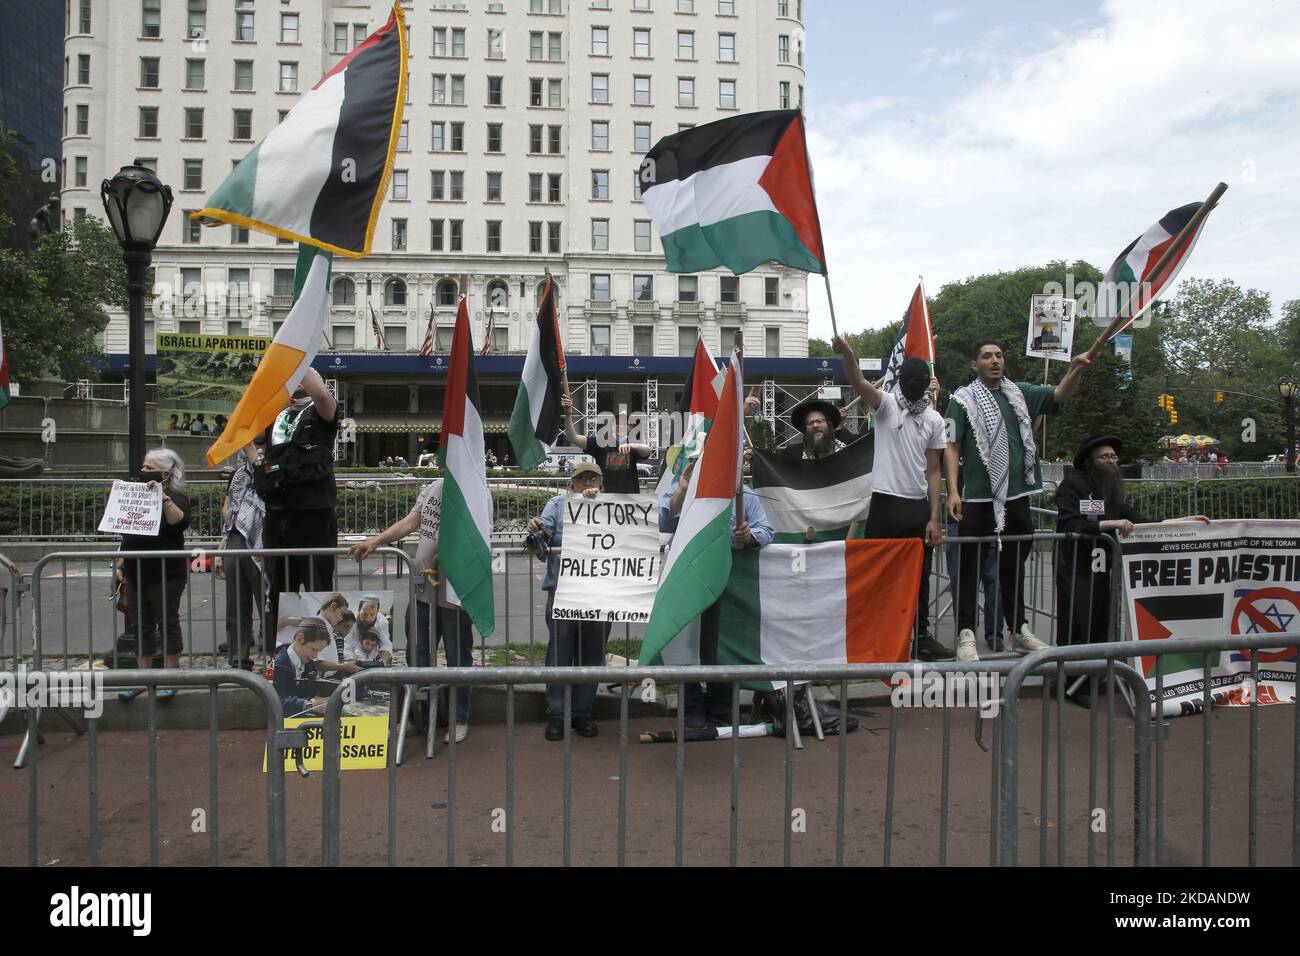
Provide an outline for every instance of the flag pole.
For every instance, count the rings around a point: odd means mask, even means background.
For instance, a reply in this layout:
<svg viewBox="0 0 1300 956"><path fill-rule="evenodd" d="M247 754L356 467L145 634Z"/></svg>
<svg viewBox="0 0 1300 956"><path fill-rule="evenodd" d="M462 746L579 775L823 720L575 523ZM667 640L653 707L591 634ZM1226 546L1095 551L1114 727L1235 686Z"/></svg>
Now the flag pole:
<svg viewBox="0 0 1300 956"><path fill-rule="evenodd" d="M743 335L738 328L733 337L733 346L737 363L737 374L743 374ZM739 527L743 519L743 473L740 480L740 486L735 495L734 522L733 527ZM737 411L743 426L743 405ZM748 440L748 433L746 428L745 434Z"/></svg>
<svg viewBox="0 0 1300 956"><path fill-rule="evenodd" d="M1187 222L1148 274L1157 277L1194 233L1204 219L1215 206L1228 187L1226 183L1220 182ZM1086 354L1090 361L1095 361L1101 347L1133 319L1121 313L1113 318ZM1133 305L1131 297L1127 305L1130 312Z"/></svg>
<svg viewBox="0 0 1300 956"><path fill-rule="evenodd" d="M823 273L828 300L833 335L838 336L833 299L829 282L828 271Z"/></svg>

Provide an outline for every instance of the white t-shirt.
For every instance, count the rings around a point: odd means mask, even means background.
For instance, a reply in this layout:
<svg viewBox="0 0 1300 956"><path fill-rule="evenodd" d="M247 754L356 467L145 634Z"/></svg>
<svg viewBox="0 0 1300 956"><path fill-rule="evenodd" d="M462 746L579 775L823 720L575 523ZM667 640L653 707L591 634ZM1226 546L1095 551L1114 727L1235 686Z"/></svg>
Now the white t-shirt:
<svg viewBox="0 0 1300 956"><path fill-rule="evenodd" d="M427 570L437 570L441 506L444 480L440 478L432 481L422 489L411 511L420 515L419 535L415 556L415 571L423 576L417 583L416 592L418 600L445 605L445 586L440 581L436 590L429 586L429 578L421 573Z"/></svg>
<svg viewBox="0 0 1300 956"><path fill-rule="evenodd" d="M886 393L876 413L874 463L872 473L872 491L908 499L925 499L929 496L926 475L926 453L928 449L943 450L947 445L944 419L931 407L922 412L922 427L918 429L911 416L902 410L894 394Z"/></svg>

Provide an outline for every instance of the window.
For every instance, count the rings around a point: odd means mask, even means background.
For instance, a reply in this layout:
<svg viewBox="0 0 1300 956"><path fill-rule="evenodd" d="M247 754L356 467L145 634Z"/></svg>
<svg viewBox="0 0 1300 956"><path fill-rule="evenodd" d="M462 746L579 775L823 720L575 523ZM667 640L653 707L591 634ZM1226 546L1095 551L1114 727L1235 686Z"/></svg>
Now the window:
<svg viewBox="0 0 1300 956"><path fill-rule="evenodd" d="M680 59L694 59L694 31L677 31L677 57Z"/></svg>
<svg viewBox="0 0 1300 956"><path fill-rule="evenodd" d="M445 104L446 100L446 74L434 74L432 77L432 90L431 99L433 104L438 105Z"/></svg>
<svg viewBox="0 0 1300 956"><path fill-rule="evenodd" d="M720 277L720 302L727 303L739 303L739 277L724 275Z"/></svg>
<svg viewBox="0 0 1300 956"><path fill-rule="evenodd" d="M458 290L456 282L450 279L444 279L437 284L436 291L436 298L438 306L453 306L457 305Z"/></svg>
<svg viewBox="0 0 1300 956"><path fill-rule="evenodd" d="M445 171L441 170L431 170L431 181L430 196L431 200L441 200L445 199Z"/></svg>
<svg viewBox="0 0 1300 956"><path fill-rule="evenodd" d="M695 83L693 78L679 77L678 82L678 107L693 107L695 104Z"/></svg>
<svg viewBox="0 0 1300 956"><path fill-rule="evenodd" d="M406 348L406 336L407 330L405 326L385 326L383 330L384 345L386 350L393 351L404 351Z"/></svg>
<svg viewBox="0 0 1300 956"><path fill-rule="evenodd" d="M641 153L648 152L651 147L651 123L634 123L634 151Z"/></svg>
<svg viewBox="0 0 1300 956"><path fill-rule="evenodd" d="M765 305L770 306L777 306L779 303L779 278L772 276L764 277L764 291Z"/></svg>
<svg viewBox="0 0 1300 956"><path fill-rule="evenodd" d="M610 276L607 274L592 274L590 278L590 283L591 293L590 297L593 301L604 302L610 301Z"/></svg>
<svg viewBox="0 0 1300 956"><path fill-rule="evenodd" d="M533 107L539 107L543 105L543 78L534 77L529 80L530 86L530 94L529 105Z"/></svg>
<svg viewBox="0 0 1300 956"><path fill-rule="evenodd" d="M609 219L591 219L592 251L608 251Z"/></svg>
<svg viewBox="0 0 1300 956"><path fill-rule="evenodd" d="M633 57L651 57L651 31L648 29L633 29Z"/></svg>
<svg viewBox="0 0 1300 956"><path fill-rule="evenodd" d="M252 140L252 109L234 109L233 114L233 122L232 139L239 140Z"/></svg>
<svg viewBox="0 0 1300 956"><path fill-rule="evenodd" d="M542 125L530 125L529 130L529 152L538 154L542 153L543 129Z"/></svg>
<svg viewBox="0 0 1300 956"><path fill-rule="evenodd" d="M528 247L530 253L535 254L542 252L542 223L539 221L530 221L528 224Z"/></svg>
<svg viewBox="0 0 1300 956"><path fill-rule="evenodd" d="M280 71L279 91L284 92L297 92L298 88L298 64L295 62L282 62L279 63Z"/></svg>
<svg viewBox="0 0 1300 956"><path fill-rule="evenodd" d="M138 138L157 138L158 134L157 122L158 118L158 107L139 107L139 123Z"/></svg>
<svg viewBox="0 0 1300 956"><path fill-rule="evenodd" d="M529 60L543 60L544 38L543 32L530 32L529 37L530 42L529 51Z"/></svg>
<svg viewBox="0 0 1300 956"><path fill-rule="evenodd" d="M280 27L280 43L299 43L299 15L295 13L282 13L280 18L281 22Z"/></svg>
<svg viewBox="0 0 1300 956"><path fill-rule="evenodd" d="M157 157L139 157L136 161L136 165L149 169L156 173L157 171Z"/></svg>
<svg viewBox="0 0 1300 956"><path fill-rule="evenodd" d="M450 236L449 241L449 251L456 252L463 251L463 221L454 219L449 221Z"/></svg>
<svg viewBox="0 0 1300 956"><path fill-rule="evenodd" d="M453 75L451 78L451 84L450 101L452 105L465 105L465 79L463 75Z"/></svg>
<svg viewBox="0 0 1300 956"><path fill-rule="evenodd" d="M647 220L636 220L634 223L634 250L640 252L651 252L651 223Z"/></svg>
<svg viewBox="0 0 1300 956"><path fill-rule="evenodd" d="M560 61L562 58L562 35L557 32L551 32L547 34L547 59L553 61Z"/></svg>
<svg viewBox="0 0 1300 956"><path fill-rule="evenodd" d="M634 275L632 287L634 301L653 301L653 275Z"/></svg>
<svg viewBox="0 0 1300 956"><path fill-rule="evenodd" d="M362 23L353 23L353 43L352 45L354 49L362 43L366 38L368 34L368 28L366 24Z"/></svg>
<svg viewBox="0 0 1300 956"><path fill-rule="evenodd" d="M551 108L559 108L563 106L562 93L562 80L557 78L552 78L547 81L548 96L547 99L547 106Z"/></svg>
<svg viewBox="0 0 1300 956"><path fill-rule="evenodd" d="M557 125L550 125L548 128L548 154L561 154L561 126Z"/></svg>
<svg viewBox="0 0 1300 956"><path fill-rule="evenodd" d="M719 108L728 109L732 109L736 108L736 82L733 80L719 80Z"/></svg>
<svg viewBox="0 0 1300 956"><path fill-rule="evenodd" d="M140 87L147 89L157 89L159 85L159 58L153 57L141 57L140 62Z"/></svg>
<svg viewBox="0 0 1300 956"><path fill-rule="evenodd" d="M450 143L449 147L451 151L460 152L464 150L464 122L452 122L450 125Z"/></svg>
<svg viewBox="0 0 1300 956"><path fill-rule="evenodd" d="M803 84L798 84L798 98L797 102L798 108L802 109L804 104L804 88Z"/></svg>
<svg viewBox="0 0 1300 956"><path fill-rule="evenodd" d="M718 14L722 16L735 16L734 4L734 0L719 0L718 7Z"/></svg>
<svg viewBox="0 0 1300 956"><path fill-rule="evenodd" d="M694 302L698 301L697 295L698 289L698 278L695 276L678 276L678 301L683 302Z"/></svg>
<svg viewBox="0 0 1300 956"><path fill-rule="evenodd" d="M497 106L503 105L503 78L500 76L489 76L487 79L488 88L487 97L487 104Z"/></svg>
<svg viewBox="0 0 1300 956"><path fill-rule="evenodd" d="M735 62L736 58L735 51L735 33L720 33L718 36L718 60L725 62Z"/></svg>
<svg viewBox="0 0 1300 956"><path fill-rule="evenodd" d="M161 0L142 0L141 38L159 38L161 34L160 30Z"/></svg>
<svg viewBox="0 0 1300 956"><path fill-rule="evenodd" d="M231 244L244 245L249 244L249 228L236 225L231 225Z"/></svg>
<svg viewBox="0 0 1300 956"><path fill-rule="evenodd" d="M436 57L445 57L447 54L447 28L443 27L435 27L433 30L433 51L432 55Z"/></svg>
<svg viewBox="0 0 1300 956"><path fill-rule="evenodd" d="M88 85L90 82L90 54L78 54L77 79L78 85Z"/></svg>
<svg viewBox="0 0 1300 956"><path fill-rule="evenodd" d="M778 35L778 63L789 63L790 43L790 39L789 35Z"/></svg>
<svg viewBox="0 0 1300 956"><path fill-rule="evenodd" d="M610 352L610 327L606 325L594 325L590 327L591 341L591 349L590 354L594 356L608 356Z"/></svg>
<svg viewBox="0 0 1300 956"><path fill-rule="evenodd" d="M562 201L561 194L561 174L557 173L548 174L548 202L554 203L558 203Z"/></svg>
<svg viewBox="0 0 1300 956"><path fill-rule="evenodd" d="M186 59L185 90L203 90L205 86L205 61L201 59Z"/></svg>
<svg viewBox="0 0 1300 956"><path fill-rule="evenodd" d="M403 169L394 169L392 176L392 199L397 200L404 200L408 199L408 171Z"/></svg>
<svg viewBox="0 0 1300 956"><path fill-rule="evenodd" d="M250 293L250 270L246 268L229 268L227 282L227 297L238 300L247 299Z"/></svg>
<svg viewBox="0 0 1300 956"><path fill-rule="evenodd" d="M403 119L399 132L399 136L398 140L397 149L401 151L405 151L409 150L409 119Z"/></svg>
<svg viewBox="0 0 1300 956"><path fill-rule="evenodd" d="M443 220L439 219L430 219L430 249L433 251L442 251L444 247L444 230L445 224Z"/></svg>
<svg viewBox="0 0 1300 956"><path fill-rule="evenodd" d="M233 89L237 91L253 91L253 60L235 60L234 65L234 80Z"/></svg>
<svg viewBox="0 0 1300 956"><path fill-rule="evenodd" d="M486 251L490 253L501 251L501 221L497 220L486 221Z"/></svg>
<svg viewBox="0 0 1300 956"><path fill-rule="evenodd" d="M594 150L609 150L609 123L606 121L592 121L592 133L591 148Z"/></svg>
<svg viewBox="0 0 1300 956"><path fill-rule="evenodd" d="M492 153L498 153L502 152L502 123L487 123L487 152Z"/></svg>
<svg viewBox="0 0 1300 956"><path fill-rule="evenodd" d="M449 199L455 201L463 201L464 197L464 171L451 171L450 176Z"/></svg>
<svg viewBox="0 0 1300 956"><path fill-rule="evenodd" d="M489 28L487 31L487 59L504 59L503 32L500 28Z"/></svg>
<svg viewBox="0 0 1300 956"><path fill-rule="evenodd" d="M609 78L608 74L591 74L591 101L594 103L609 103L609 93L608 84Z"/></svg>
<svg viewBox="0 0 1300 956"><path fill-rule="evenodd" d="M694 355L699 334L696 326L678 326L678 344L677 349L679 357L689 357Z"/></svg>
<svg viewBox="0 0 1300 956"><path fill-rule="evenodd" d="M183 214L181 225L181 240L183 244L200 244L202 227L198 221L192 220L189 217L192 210L185 210ZM183 273L188 270L182 270Z"/></svg>
<svg viewBox="0 0 1300 956"><path fill-rule="evenodd" d="M797 65L802 66L803 62L802 41L796 38L796 61Z"/></svg>
<svg viewBox="0 0 1300 956"><path fill-rule="evenodd" d="M529 173L528 178L529 186L528 201L538 203L542 202L542 173Z"/></svg>
<svg viewBox="0 0 1300 956"><path fill-rule="evenodd" d="M642 11L648 11L651 9L650 4L650 0L633 0L633 10Z"/></svg>
<svg viewBox="0 0 1300 956"><path fill-rule="evenodd" d="M634 105L651 105L651 80L650 76L634 76Z"/></svg>
<svg viewBox="0 0 1300 956"><path fill-rule="evenodd" d="M436 338L435 351L445 353L451 350L454 328L440 327L436 331Z"/></svg>
<svg viewBox="0 0 1300 956"><path fill-rule="evenodd" d="M486 175L486 201L491 202L498 202L502 201L502 174L499 172L488 172Z"/></svg>
<svg viewBox="0 0 1300 956"><path fill-rule="evenodd" d="M607 27L597 27L593 26L591 29L591 55L596 56L609 56L609 31Z"/></svg>
<svg viewBox="0 0 1300 956"><path fill-rule="evenodd" d="M331 327L331 344L335 350L352 350L356 348L355 337L355 327L348 325L336 325Z"/></svg>
<svg viewBox="0 0 1300 956"><path fill-rule="evenodd" d="M85 104L79 104L76 106L75 119L75 135L89 135L89 105Z"/></svg>
<svg viewBox="0 0 1300 956"><path fill-rule="evenodd" d="M653 344L653 330L651 326L640 325L633 328L633 354L640 356L650 356L654 355Z"/></svg>
<svg viewBox="0 0 1300 956"><path fill-rule="evenodd" d="M639 169L637 170L633 170L634 184L633 193L633 201L642 201L642 183Z"/></svg>
<svg viewBox="0 0 1300 956"><path fill-rule="evenodd" d="M779 84L779 95L778 100L780 109L790 109L790 83L787 81L781 81Z"/></svg>
<svg viewBox="0 0 1300 956"><path fill-rule="evenodd" d="M250 42L254 40L254 0L236 0L235 27L235 41Z"/></svg>
<svg viewBox="0 0 1300 956"><path fill-rule="evenodd" d="M390 278L384 285L383 301L385 306L393 306L400 307L406 305L407 291L405 281L399 278ZM395 223L403 220L394 220Z"/></svg>
<svg viewBox="0 0 1300 956"><path fill-rule="evenodd" d="M74 161L74 186L81 187L85 187L87 183L88 170L86 157L76 157Z"/></svg>
<svg viewBox="0 0 1300 956"><path fill-rule="evenodd" d="M206 0L188 0L187 23L187 29L186 36L190 38L200 38L205 35L206 27Z"/></svg>
<svg viewBox="0 0 1300 956"><path fill-rule="evenodd" d="M202 169L203 161L199 159L184 159L183 164L183 188L189 190L202 190Z"/></svg>
<svg viewBox="0 0 1300 956"><path fill-rule="evenodd" d="M548 253L557 254L561 252L561 223L552 221L547 223L548 229Z"/></svg>
<svg viewBox="0 0 1300 956"><path fill-rule="evenodd" d="M403 218L396 218L392 220L392 249L395 251L405 251L407 244L407 220Z"/></svg>
<svg viewBox="0 0 1300 956"><path fill-rule="evenodd" d="M351 278L341 277L334 283L332 291L332 305L338 307L351 307L355 305L355 283ZM291 277L289 293L292 294L292 279ZM283 270L289 272L292 278L292 270ZM282 270L277 270L277 275Z"/></svg>
<svg viewBox="0 0 1300 956"><path fill-rule="evenodd" d="M488 283L487 290L488 306L494 309L505 309L509 307L509 294L508 287L504 280L496 279Z"/></svg>
<svg viewBox="0 0 1300 956"><path fill-rule="evenodd" d="M776 327L768 327L764 329L765 335L764 339L765 345L765 357L774 358L780 357L780 329Z"/></svg>
<svg viewBox="0 0 1300 956"><path fill-rule="evenodd" d="M431 125L431 149L437 151L442 151L446 149L445 136L445 123L434 121Z"/></svg>
<svg viewBox="0 0 1300 956"><path fill-rule="evenodd" d="M465 56L465 36L466 32L464 28L453 28L451 31L451 49L450 56L464 58Z"/></svg>
<svg viewBox="0 0 1300 956"><path fill-rule="evenodd" d="M189 139L202 139L204 130L204 110L200 108L185 108L184 113L184 138Z"/></svg>
<svg viewBox="0 0 1300 956"><path fill-rule="evenodd" d="M677 13L683 13L690 14L694 13L694 0L677 0Z"/></svg>
<svg viewBox="0 0 1300 956"><path fill-rule="evenodd" d="M605 200L609 199L609 175L608 170L592 170L592 183L591 198L595 200Z"/></svg>
<svg viewBox="0 0 1300 956"><path fill-rule="evenodd" d="M345 54L349 50L348 39L349 32L347 23L333 23L333 39L332 52L336 54Z"/></svg>

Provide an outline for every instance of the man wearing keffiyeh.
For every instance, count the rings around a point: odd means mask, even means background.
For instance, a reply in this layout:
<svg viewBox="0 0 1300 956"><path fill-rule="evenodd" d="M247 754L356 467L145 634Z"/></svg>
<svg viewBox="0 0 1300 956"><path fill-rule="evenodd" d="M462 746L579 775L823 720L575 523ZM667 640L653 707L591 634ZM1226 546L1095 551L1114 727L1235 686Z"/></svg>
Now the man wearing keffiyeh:
<svg viewBox="0 0 1300 956"><path fill-rule="evenodd" d="M1005 363L1000 343L990 340L977 343L971 354L976 380L954 392L947 411L948 439L944 465L948 489L948 511L963 537L1032 534L1030 496L1041 489L1037 450L1033 436L1032 421L1040 414L1054 415L1073 394L1091 359L1079 354L1057 387L1010 382L1004 378ZM975 647L976 591L982 559L989 546L999 546L999 577L1002 609L1017 652L1026 653L1046 647L1027 625L1023 590L1024 564L1030 550L1029 542L999 543L960 548L957 619L959 632L955 656L962 661L979 660ZM958 493L958 467L963 475Z"/></svg>

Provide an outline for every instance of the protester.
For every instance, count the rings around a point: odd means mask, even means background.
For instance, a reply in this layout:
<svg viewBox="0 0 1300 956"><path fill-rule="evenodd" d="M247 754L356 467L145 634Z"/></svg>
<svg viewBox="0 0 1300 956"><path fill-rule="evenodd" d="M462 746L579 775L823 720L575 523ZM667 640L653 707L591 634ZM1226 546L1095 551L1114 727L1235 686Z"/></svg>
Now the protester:
<svg viewBox="0 0 1300 956"><path fill-rule="evenodd" d="M864 378L851 346L837 334L832 340L832 347L841 357L845 376L875 415L871 502L864 529L865 538L921 538L925 544L921 578L918 583L917 656L923 660L951 659L952 653L929 634L928 587L933 548L942 543L942 529L940 522L940 465L946 445L944 420L932 406L928 390L932 377L928 362L919 358L907 358L899 368L896 388L886 394Z"/></svg>
<svg viewBox="0 0 1300 956"><path fill-rule="evenodd" d="M227 563L220 554L214 561L213 570L217 579L226 581L225 598L226 642L217 649L228 652L230 666L253 670L251 655L254 644L252 620L261 617L265 598L265 567L261 556L232 556ZM231 474L222 508L223 550L254 550L263 548L263 531L266 507L253 485L252 464L265 440L265 435L260 435L245 448L245 461ZM264 640L265 650L271 651L271 640Z"/></svg>
<svg viewBox="0 0 1300 956"><path fill-rule="evenodd" d="M214 418L214 424L211 435L213 439L220 437L228 423L228 419L225 415L217 414Z"/></svg>
<svg viewBox="0 0 1300 956"><path fill-rule="evenodd" d="M549 500L540 517L530 518L525 546L547 565L541 588L547 593L546 616L549 638L546 659L546 666L598 666L604 663L605 644L610 628L608 622L556 620L553 613L554 597L558 577L559 551L563 540L564 506L571 493L593 499L601 493L603 483L599 465L584 460L574 467L569 484L569 493L558 494ZM595 737L598 733L598 726L591 713L596 694L596 684L573 684L571 694L571 727L580 737ZM546 716L545 739L552 741L562 740L565 734L564 719L565 684L547 683L546 688Z"/></svg>
<svg viewBox="0 0 1300 956"><path fill-rule="evenodd" d="M445 580L439 573L438 552L442 496L445 479L439 478L428 483L421 491L409 513L378 534L349 548L348 557L360 560L370 555L375 549L398 541L415 532L419 533L415 556L415 566L422 579L418 582L414 612L416 616L416 667L427 667L436 659L438 644L442 642L449 667L472 667L473 633L472 622L467 612L450 601ZM456 687L455 740L459 743L467 737L471 694L471 687ZM369 616L373 622L379 620L377 595L365 595L358 622ZM435 606L433 641L430 646L431 610ZM421 703L421 714L427 725L428 701ZM450 742L450 728L446 740Z"/></svg>
<svg viewBox="0 0 1300 956"><path fill-rule="evenodd" d="M179 429L178 420L178 415L173 413L169 417L169 421L165 431L169 432L175 432Z"/></svg>
<svg viewBox="0 0 1300 956"><path fill-rule="evenodd" d="M320 686L321 673L317 659L330 641L329 625L319 617L305 617L297 624L292 642L281 646L275 658L273 686L280 699L285 719L303 714L323 714L330 686Z"/></svg>
<svg viewBox="0 0 1300 956"><path fill-rule="evenodd" d="M1086 355L1075 356L1062 382L1054 388L1005 380L1002 345L992 339L977 342L971 354L975 380L955 391L948 405L949 438L945 461L949 517L959 523L962 537L1032 534L1029 496L1042 488L1031 421L1040 414L1052 415L1072 396L1091 361ZM1023 589L1024 564L1031 549L1027 542L1000 543L999 572L1001 604L1015 650L1026 653L1045 647L1028 626ZM975 645L976 591L980 566L990 543L961 548L957 620L959 632L955 657L963 661L979 660ZM961 485L957 481L959 464L962 471Z"/></svg>
<svg viewBox="0 0 1300 956"><path fill-rule="evenodd" d="M601 469L604 492L634 494L639 493L640 489L636 460L650 458L654 452L648 445L629 442L626 423L619 423L616 436L601 435L602 429L598 429L595 434L581 434L576 432L573 423L573 406L571 396L566 392L560 399L565 411L565 435L568 442L591 456L596 465Z"/></svg>
<svg viewBox="0 0 1300 956"><path fill-rule="evenodd" d="M787 447L786 453L808 460L826 457L844 448L846 444L834 436L841 424L842 415L839 409L832 403L816 398L799 403L791 412L791 422L803 436L802 443Z"/></svg>
<svg viewBox="0 0 1300 956"><path fill-rule="evenodd" d="M161 638L164 668L178 668L184 647L179 614L181 598L188 581L188 559L184 555L160 559L140 558L118 559L115 569L115 580L123 590L126 604L126 632L118 650L134 648L136 667L151 666ZM191 505L185 490L185 470L183 461L173 450L162 448L147 452L137 477L149 487L162 489L162 509L159 530L155 535L122 535L121 551L183 551L185 547L184 533L190 522ZM119 692L120 699L131 700L140 694L139 689ZM170 699L175 691L164 687L157 693L158 699Z"/></svg>

